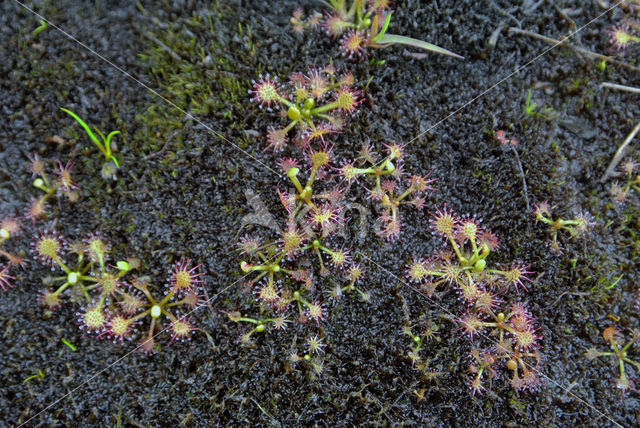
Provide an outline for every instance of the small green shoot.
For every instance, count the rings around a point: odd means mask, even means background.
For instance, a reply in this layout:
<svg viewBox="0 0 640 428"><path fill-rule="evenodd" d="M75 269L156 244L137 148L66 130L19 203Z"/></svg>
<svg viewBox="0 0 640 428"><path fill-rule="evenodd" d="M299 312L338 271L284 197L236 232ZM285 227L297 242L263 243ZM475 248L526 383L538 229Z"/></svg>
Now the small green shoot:
<svg viewBox="0 0 640 428"><path fill-rule="evenodd" d="M35 37L37 37L39 33L47 29L48 25L45 21L41 20L40 19L40 24L37 28L33 30L32 35Z"/></svg>
<svg viewBox="0 0 640 428"><path fill-rule="evenodd" d="M114 136L120 133L120 131L111 131L106 137L99 129L94 126L95 131L98 133L102 140L101 142L91 130L89 126L77 115L73 112L64 108L60 109L65 112L75 119L80 124L87 134L104 156L106 160L106 162L102 170L104 176L108 177L113 176L114 172L112 167L110 167L109 163L113 163L117 169L120 167L119 162L113 154L111 148L111 141Z"/></svg>
<svg viewBox="0 0 640 428"><path fill-rule="evenodd" d="M604 72L606 70L607 66L606 60L602 60L599 64L598 62L598 69L602 72Z"/></svg>
<svg viewBox="0 0 640 428"><path fill-rule="evenodd" d="M381 48L393 45L394 44L400 44L426 50L435 53L449 56L460 59L464 59L462 56L445 49L424 41L405 36L386 33L390 23L392 13L390 11L386 16L385 22L378 32L378 13L374 14L371 20L371 26L369 30L370 34L368 45L374 48Z"/></svg>
<svg viewBox="0 0 640 428"><path fill-rule="evenodd" d="M551 107L546 107L542 108L537 105L531 98L532 94L532 90L529 90L527 96L525 107L525 115L535 117L540 117L548 121L552 121L558 119L559 115L557 111Z"/></svg>
<svg viewBox="0 0 640 428"><path fill-rule="evenodd" d="M23 380L23 383L25 383L29 381L34 379L38 379L39 380L44 378L45 376L42 370L39 369L37 374L33 375L28 377Z"/></svg>
<svg viewBox="0 0 640 428"><path fill-rule="evenodd" d="M371 76L363 86L363 90L366 92L367 91L370 84L373 80L373 76Z"/></svg>
<svg viewBox="0 0 640 428"><path fill-rule="evenodd" d="M525 108L525 113L530 116L534 115L537 107L537 104L531 100L532 90L529 90L528 93Z"/></svg>
<svg viewBox="0 0 640 428"><path fill-rule="evenodd" d="M623 273L616 278L609 284L602 285L603 290L610 290L612 289L619 283L623 276ZM596 285L592 287L590 291L593 292L600 286L600 280Z"/></svg>
<svg viewBox="0 0 640 428"><path fill-rule="evenodd" d="M116 417L116 428L120 428L121 426L122 410L122 406L119 406L118 413Z"/></svg>
<svg viewBox="0 0 640 428"><path fill-rule="evenodd" d="M615 287L622 278L623 276L623 274L620 274L610 285L603 287L607 290L609 290Z"/></svg>
<svg viewBox="0 0 640 428"><path fill-rule="evenodd" d="M72 344L70 342L63 338L61 338L61 342L68 347L73 351L76 352L77 350L77 348Z"/></svg>

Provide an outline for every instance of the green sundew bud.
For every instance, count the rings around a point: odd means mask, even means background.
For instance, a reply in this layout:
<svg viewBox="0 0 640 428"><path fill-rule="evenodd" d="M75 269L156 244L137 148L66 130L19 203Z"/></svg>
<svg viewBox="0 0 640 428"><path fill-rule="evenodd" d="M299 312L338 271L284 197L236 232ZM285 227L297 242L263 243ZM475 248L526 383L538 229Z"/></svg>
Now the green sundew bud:
<svg viewBox="0 0 640 428"><path fill-rule="evenodd" d="M33 181L33 186L37 188L46 192L47 190L47 189L42 178L38 178Z"/></svg>
<svg viewBox="0 0 640 428"><path fill-rule="evenodd" d="M304 118L309 118L311 115L311 113L310 109L303 109L301 113Z"/></svg>
<svg viewBox="0 0 640 428"><path fill-rule="evenodd" d="M260 324L255 327L255 331L258 332L263 332L265 330L265 326L264 324Z"/></svg>
<svg viewBox="0 0 640 428"><path fill-rule="evenodd" d="M305 100L303 104L303 109L308 110L312 109L315 103L313 98L309 98Z"/></svg>
<svg viewBox="0 0 640 428"><path fill-rule="evenodd" d="M79 278L79 273L75 272L70 272L67 277L67 280L69 284L74 285L78 282Z"/></svg>
<svg viewBox="0 0 640 428"><path fill-rule="evenodd" d="M250 266L246 261L242 261L240 265L241 268L243 272L247 273L251 271L251 267Z"/></svg>
<svg viewBox="0 0 640 428"><path fill-rule="evenodd" d="M10 233L7 229L3 228L1 228L0 231L0 238L4 240L10 238Z"/></svg>
<svg viewBox="0 0 640 428"><path fill-rule="evenodd" d="M290 168L287 172L287 176L290 178L296 177L300 171L299 168L295 168Z"/></svg>
<svg viewBox="0 0 640 428"><path fill-rule="evenodd" d="M160 306L158 305L153 305L151 309L151 310L150 314L152 318L159 318L161 314L162 311Z"/></svg>
<svg viewBox="0 0 640 428"><path fill-rule="evenodd" d="M486 261L483 259L481 259L476 262L474 266L474 270L479 272L483 271L486 266Z"/></svg>
<svg viewBox="0 0 640 428"><path fill-rule="evenodd" d="M116 264L116 266L119 270L124 272L128 272L130 269L129 263L125 261L118 261Z"/></svg>
<svg viewBox="0 0 640 428"><path fill-rule="evenodd" d="M293 105L288 109L287 113L287 117L292 120L297 120L301 119L302 116L299 109L295 106Z"/></svg>

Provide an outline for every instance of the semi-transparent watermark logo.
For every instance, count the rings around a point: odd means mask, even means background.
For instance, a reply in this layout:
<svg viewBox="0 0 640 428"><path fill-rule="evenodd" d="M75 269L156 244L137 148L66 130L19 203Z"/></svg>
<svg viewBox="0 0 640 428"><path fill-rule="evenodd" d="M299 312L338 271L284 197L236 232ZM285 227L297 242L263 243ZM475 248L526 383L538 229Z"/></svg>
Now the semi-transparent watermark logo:
<svg viewBox="0 0 640 428"><path fill-rule="evenodd" d="M361 243L372 229L377 235L381 229L381 224L377 221L372 221L372 213L369 208L358 203L342 201L337 204L341 209L340 213L343 218L348 219L351 224L350 228L337 225L333 226L332 235L348 240L351 239ZM261 196L252 189L246 189L244 193L247 200L247 205L251 208L252 212L242 217L238 235L248 226L261 226L270 229L278 234L282 233L282 228L274 216L267 207ZM309 223L306 219L312 207L305 205L296 212L294 220L296 226L303 230L308 237L314 234Z"/></svg>

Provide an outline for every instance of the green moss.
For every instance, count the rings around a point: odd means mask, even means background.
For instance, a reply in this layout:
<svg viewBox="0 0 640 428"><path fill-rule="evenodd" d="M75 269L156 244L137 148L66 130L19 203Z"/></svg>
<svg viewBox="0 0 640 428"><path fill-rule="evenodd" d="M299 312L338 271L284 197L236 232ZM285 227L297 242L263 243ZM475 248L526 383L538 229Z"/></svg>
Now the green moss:
<svg viewBox="0 0 640 428"><path fill-rule="evenodd" d="M525 410L527 405L528 404L522 401L521 401L514 397L511 397L509 401L510 406L517 412L521 412Z"/></svg>
<svg viewBox="0 0 640 428"><path fill-rule="evenodd" d="M237 117L239 111L243 111L246 107L247 82L240 80L236 77L235 64L229 60L224 36L221 31L228 31L229 27L220 23L220 19L225 16L224 11L217 10L218 6L212 12L221 12L215 17L211 14L205 17L195 13L187 23L172 23L168 29L148 33L149 47L140 55L159 87L159 93L179 108L166 108L165 102L159 99L136 118L139 123L138 130L134 136L137 149L146 154L160 150L166 142L165 140L173 131L182 129L185 112L197 117L217 117L231 122L231 128L243 129L243 122ZM250 27L244 26L241 31L247 44L249 58L253 56L254 50ZM171 140L171 149L182 148L184 136L180 132Z"/></svg>

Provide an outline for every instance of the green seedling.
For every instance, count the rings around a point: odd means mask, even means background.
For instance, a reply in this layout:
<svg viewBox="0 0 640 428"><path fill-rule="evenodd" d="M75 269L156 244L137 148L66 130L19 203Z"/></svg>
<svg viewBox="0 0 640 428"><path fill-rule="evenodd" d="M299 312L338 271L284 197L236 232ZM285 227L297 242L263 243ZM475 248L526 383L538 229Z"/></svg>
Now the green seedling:
<svg viewBox="0 0 640 428"><path fill-rule="evenodd" d="M28 377L23 380L23 383L25 383L29 381L34 379L38 379L39 380L44 379L45 376L42 370L40 369L39 369L37 374L33 375Z"/></svg>
<svg viewBox="0 0 640 428"><path fill-rule="evenodd" d="M65 339L63 338L61 338L61 342L68 347L74 352L78 351L77 350L77 348L71 343Z"/></svg>
<svg viewBox="0 0 640 428"><path fill-rule="evenodd" d="M111 131L106 137L98 128L94 126L95 131L99 134L101 140L99 140L88 125L78 116L73 112L64 108L60 109L65 112L75 119L82 127L93 142L98 148L104 156L106 161L102 169L102 176L105 178L109 178L115 176L115 169L120 167L118 160L113 154L111 148L111 141L114 136L120 133L120 131Z"/></svg>
<svg viewBox="0 0 640 428"><path fill-rule="evenodd" d="M531 99L532 91L530 90L529 89L528 93L525 106L525 114L530 116L534 114L537 108L537 104Z"/></svg>
<svg viewBox="0 0 640 428"><path fill-rule="evenodd" d="M33 30L32 35L35 37L37 37L39 33L45 30L48 26L46 22L42 20L39 20L40 24L37 28Z"/></svg>
<svg viewBox="0 0 640 428"><path fill-rule="evenodd" d="M545 107L543 108L539 106L531 99L533 91L529 90L527 96L525 107L525 115L535 117L540 117L548 121L552 121L558 118L558 112L551 107Z"/></svg>

